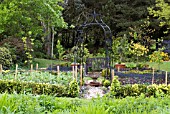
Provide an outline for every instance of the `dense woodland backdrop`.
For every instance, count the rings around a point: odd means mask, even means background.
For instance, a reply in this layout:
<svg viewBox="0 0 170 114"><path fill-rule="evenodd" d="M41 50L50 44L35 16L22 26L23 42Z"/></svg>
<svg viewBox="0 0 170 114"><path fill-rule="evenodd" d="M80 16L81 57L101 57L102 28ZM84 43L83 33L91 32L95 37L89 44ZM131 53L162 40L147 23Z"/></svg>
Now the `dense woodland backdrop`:
<svg viewBox="0 0 170 114"><path fill-rule="evenodd" d="M56 46L58 41L63 47L60 51L65 50L63 54L67 54L71 53L71 48L74 47L75 33L76 27L80 25L85 21L87 14L92 12L94 10L87 6L80 0L64 0L66 1L58 0L0 0L0 46L8 49L12 59L13 63L23 62L28 63L32 62L32 58L36 57L41 58L59 58L59 54L59 50ZM161 41L169 39L170 15L170 0L107 0L107 3L103 5L96 8L95 11L101 14L103 20L111 29L113 36L113 42L126 36L128 42L139 42L150 50L150 53L155 50L162 46ZM102 50L102 45L98 46L99 43L103 42L103 34L100 28L92 27L86 32L90 35L87 43L88 53L104 53L104 50ZM101 48L99 51L95 52L96 45L98 49ZM98 39L97 43L94 42Z"/></svg>

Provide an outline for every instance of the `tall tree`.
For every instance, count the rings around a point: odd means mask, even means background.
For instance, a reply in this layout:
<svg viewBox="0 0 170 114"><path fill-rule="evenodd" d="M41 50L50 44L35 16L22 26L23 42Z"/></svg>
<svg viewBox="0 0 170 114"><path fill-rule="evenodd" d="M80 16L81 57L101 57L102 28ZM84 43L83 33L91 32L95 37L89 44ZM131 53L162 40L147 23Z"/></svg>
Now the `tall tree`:
<svg viewBox="0 0 170 114"><path fill-rule="evenodd" d="M170 0L166 0L166 3L165 0L156 0L156 5L153 7L148 8L150 14L154 16L155 17L157 17L160 21L160 26L163 27L161 26L166 26L167 27L167 31L164 32L166 33L170 32Z"/></svg>
<svg viewBox="0 0 170 114"><path fill-rule="evenodd" d="M22 37L26 37L35 38L38 36L43 37L43 42L44 40L47 48L47 54L50 55L51 53L51 37L52 37L51 33L53 32L52 29L53 27L56 31L58 28L62 28L66 27L66 24L62 16L62 12L63 8L57 3L62 2L62 0L5 0L1 2L0 7L0 32L1 36L6 37L4 36Z"/></svg>

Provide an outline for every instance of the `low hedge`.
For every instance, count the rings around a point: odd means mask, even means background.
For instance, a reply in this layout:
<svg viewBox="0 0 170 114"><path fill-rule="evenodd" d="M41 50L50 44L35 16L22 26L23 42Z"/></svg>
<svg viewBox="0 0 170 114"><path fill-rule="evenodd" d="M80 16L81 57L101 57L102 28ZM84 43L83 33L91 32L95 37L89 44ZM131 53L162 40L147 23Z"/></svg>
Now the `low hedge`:
<svg viewBox="0 0 170 114"><path fill-rule="evenodd" d="M167 86L163 84L159 85L154 84L152 85L135 84L134 84L132 85L120 85L119 87L113 88L115 89L111 91L111 95L113 95L117 97L122 98L129 96L140 96L142 93L145 94L146 97L154 96L155 97L159 96L170 95L170 85Z"/></svg>
<svg viewBox="0 0 170 114"><path fill-rule="evenodd" d="M57 96L58 97L70 96L68 92L69 91L69 87L64 86L60 85L51 84L43 83L27 82L23 82L11 80L0 80L0 93L4 93L5 92L9 93L13 93L15 92L21 94L33 94L37 95L35 94L41 95L41 94Z"/></svg>
<svg viewBox="0 0 170 114"><path fill-rule="evenodd" d="M152 85L136 84L129 85L131 84L123 85L122 86L118 80L118 78L116 75L112 82L111 86L111 90L110 95L113 96L120 98L123 98L129 96L140 96L141 94L145 94L146 97L154 96L155 97L159 96L170 95L170 85L161 84L159 85L154 84Z"/></svg>

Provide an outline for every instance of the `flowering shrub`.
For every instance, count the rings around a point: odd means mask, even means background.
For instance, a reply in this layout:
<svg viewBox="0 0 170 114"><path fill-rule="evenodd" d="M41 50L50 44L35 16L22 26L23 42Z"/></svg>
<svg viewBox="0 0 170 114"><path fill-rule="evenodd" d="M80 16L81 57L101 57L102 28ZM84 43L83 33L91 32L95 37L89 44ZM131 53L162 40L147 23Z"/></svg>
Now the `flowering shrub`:
<svg viewBox="0 0 170 114"><path fill-rule="evenodd" d="M161 51L161 55L163 58L162 57L163 61L168 61L169 59L168 53L162 52Z"/></svg>
<svg viewBox="0 0 170 114"><path fill-rule="evenodd" d="M158 62L159 63L164 61L168 61L169 59L168 53L163 52L159 49L158 51L154 51L150 56L149 54L150 62Z"/></svg>
<svg viewBox="0 0 170 114"><path fill-rule="evenodd" d="M131 48L131 53L139 57L139 56L143 56L145 53L146 55L149 50L144 46L139 43L132 43Z"/></svg>
<svg viewBox="0 0 170 114"><path fill-rule="evenodd" d="M142 56L144 56L144 54L147 54L149 50L149 49L139 43L133 43L132 41L130 48L131 46L130 50L130 54L131 53L136 56L138 62L138 58Z"/></svg>

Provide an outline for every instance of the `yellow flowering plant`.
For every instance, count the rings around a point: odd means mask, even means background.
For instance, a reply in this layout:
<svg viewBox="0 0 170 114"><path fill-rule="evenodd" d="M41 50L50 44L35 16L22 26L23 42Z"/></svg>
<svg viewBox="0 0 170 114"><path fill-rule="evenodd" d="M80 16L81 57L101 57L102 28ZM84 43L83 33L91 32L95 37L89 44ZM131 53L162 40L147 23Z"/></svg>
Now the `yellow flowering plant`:
<svg viewBox="0 0 170 114"><path fill-rule="evenodd" d="M155 62L160 63L164 61L168 61L169 59L168 53L163 52L161 49L158 49L158 51L154 51L150 56L149 54L150 62Z"/></svg>
<svg viewBox="0 0 170 114"><path fill-rule="evenodd" d="M163 52L163 49L161 48L159 48L158 51L154 51L151 55L149 55L150 62L154 62L158 63L159 68L160 66L160 64L164 61L168 61L169 59L168 53Z"/></svg>
<svg viewBox="0 0 170 114"><path fill-rule="evenodd" d="M131 54L135 55L137 58L137 62L138 60L138 58L142 56L143 56L148 53L149 49L148 48L144 46L139 43L133 43L132 41L130 48L131 46L130 50Z"/></svg>

